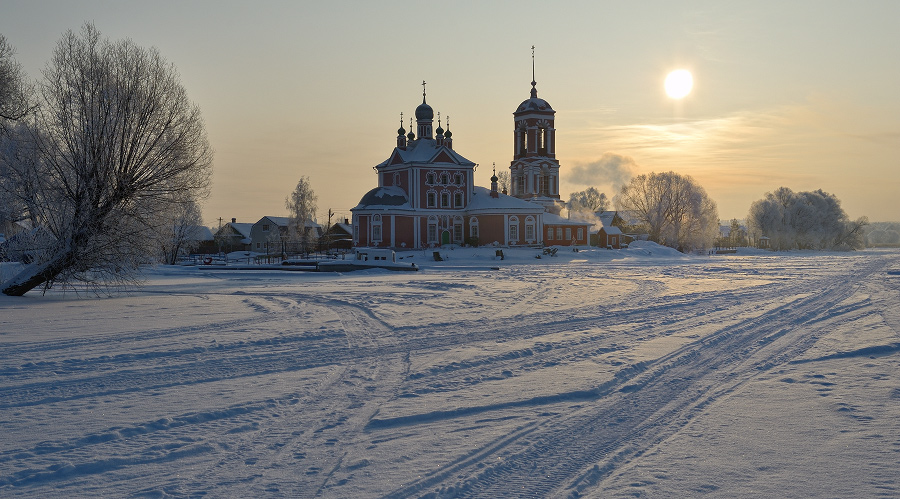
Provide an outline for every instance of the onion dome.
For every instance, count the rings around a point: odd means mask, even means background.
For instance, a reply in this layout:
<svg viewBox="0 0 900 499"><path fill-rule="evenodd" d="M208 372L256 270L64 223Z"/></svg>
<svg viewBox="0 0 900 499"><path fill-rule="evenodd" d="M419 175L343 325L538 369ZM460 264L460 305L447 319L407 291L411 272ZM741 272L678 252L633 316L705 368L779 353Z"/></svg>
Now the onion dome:
<svg viewBox="0 0 900 499"><path fill-rule="evenodd" d="M434 112L432 108L425 101L424 95L423 97L423 103L416 108L415 112L415 116L417 120L432 120L434 117Z"/></svg>
<svg viewBox="0 0 900 499"><path fill-rule="evenodd" d="M406 134L406 132L405 130L402 126L398 129L397 134L398 132L398 136L402 136Z"/></svg>

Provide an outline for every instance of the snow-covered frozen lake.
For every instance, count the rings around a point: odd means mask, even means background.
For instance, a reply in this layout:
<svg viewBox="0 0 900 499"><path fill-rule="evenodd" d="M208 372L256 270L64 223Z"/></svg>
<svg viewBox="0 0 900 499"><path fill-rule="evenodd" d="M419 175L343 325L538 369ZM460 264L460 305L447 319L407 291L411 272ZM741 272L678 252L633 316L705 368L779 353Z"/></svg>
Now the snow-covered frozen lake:
<svg viewBox="0 0 900 499"><path fill-rule="evenodd" d="M491 249L443 251L448 261L429 263L430 252L405 255L423 268L420 272L367 271L342 274L264 271L215 271L192 267L155 267L142 289L114 298L81 297L55 290L0 300L0 496L7 497L571 497L898 497L900 486L900 250L843 253L754 253L723 256L683 256L648 245L621 251L560 251L558 257L535 259L536 250L504 250L509 258L497 262Z"/></svg>

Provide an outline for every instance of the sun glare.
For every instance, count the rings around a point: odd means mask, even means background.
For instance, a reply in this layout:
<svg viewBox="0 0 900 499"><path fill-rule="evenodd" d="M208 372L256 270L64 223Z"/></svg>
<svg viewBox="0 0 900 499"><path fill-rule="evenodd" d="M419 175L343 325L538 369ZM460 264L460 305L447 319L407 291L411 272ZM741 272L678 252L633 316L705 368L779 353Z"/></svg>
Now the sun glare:
<svg viewBox="0 0 900 499"><path fill-rule="evenodd" d="M689 94L693 85L693 81L691 73L686 70L680 69L670 72L665 80L665 90L668 96L674 99L681 99Z"/></svg>

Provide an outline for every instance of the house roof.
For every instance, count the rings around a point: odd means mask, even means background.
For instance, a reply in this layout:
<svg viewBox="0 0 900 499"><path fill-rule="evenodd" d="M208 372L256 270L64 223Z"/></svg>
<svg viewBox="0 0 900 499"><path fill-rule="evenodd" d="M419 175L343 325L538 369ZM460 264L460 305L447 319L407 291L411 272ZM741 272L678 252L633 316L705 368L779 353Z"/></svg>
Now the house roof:
<svg viewBox="0 0 900 499"><path fill-rule="evenodd" d="M287 217L265 216L258 221L257 224L263 221L264 219L268 219L271 222L280 227L286 227L289 225L290 219L291 218ZM321 225L311 220L307 220L305 226L311 228L321 228ZM251 225L257 225L255 224L251 224Z"/></svg>
<svg viewBox="0 0 900 499"><path fill-rule="evenodd" d="M558 215L550 213L545 213L543 216L543 221L544 225L558 225L581 226L588 226L593 225L592 222L585 221L581 220L575 220L564 218Z"/></svg>

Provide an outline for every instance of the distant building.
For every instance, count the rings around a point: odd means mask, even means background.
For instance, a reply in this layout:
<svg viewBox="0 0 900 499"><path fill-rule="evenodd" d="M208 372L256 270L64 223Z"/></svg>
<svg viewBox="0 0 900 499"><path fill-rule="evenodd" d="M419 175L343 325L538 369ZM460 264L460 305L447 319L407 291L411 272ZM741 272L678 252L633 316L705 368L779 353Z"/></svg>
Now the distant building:
<svg viewBox="0 0 900 499"><path fill-rule="evenodd" d="M387 159L374 167L377 175L377 187L366 193L352 212L353 245L358 247L423 248L452 244L518 246L539 246L551 244L587 245L591 223L562 219L558 214L563 204L559 197L559 164L555 157L554 111L547 102L537 97L536 82L532 81L531 97L520 104L514 114L514 153L510 168L511 195L498 192L496 171L490 189L473 185L476 164L454 151L452 133L443 129L440 118L434 131L434 111L426 102L424 89L422 104L415 109L416 131L406 132L401 121L394 149Z"/></svg>
<svg viewBox="0 0 900 499"><path fill-rule="evenodd" d="M250 251L251 247L251 231L254 224L250 223L237 223L236 218L232 218L230 222L222 226L215 234L215 238L219 251L227 253L238 251Z"/></svg>
<svg viewBox="0 0 900 499"><path fill-rule="evenodd" d="M318 242L322 235L322 228L318 223L311 221L306 222L307 240L307 247L303 247L302 243L291 236L289 229L290 217L264 216L252 226L250 231L251 251L268 255L286 256L315 250Z"/></svg>

